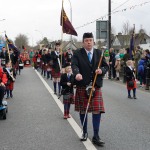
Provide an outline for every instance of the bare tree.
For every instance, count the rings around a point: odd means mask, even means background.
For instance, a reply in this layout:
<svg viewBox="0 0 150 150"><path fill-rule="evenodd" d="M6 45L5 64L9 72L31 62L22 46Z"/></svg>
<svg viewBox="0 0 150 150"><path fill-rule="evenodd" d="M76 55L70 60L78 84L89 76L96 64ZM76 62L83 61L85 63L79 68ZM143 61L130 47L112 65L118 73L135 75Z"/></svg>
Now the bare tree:
<svg viewBox="0 0 150 150"><path fill-rule="evenodd" d="M20 49L23 47L21 46L28 47L28 37L27 36L23 34L19 34L15 39L15 41L14 41L16 46Z"/></svg>
<svg viewBox="0 0 150 150"><path fill-rule="evenodd" d="M123 23L122 31L123 35L129 35L130 28L130 24L129 21L127 21Z"/></svg>

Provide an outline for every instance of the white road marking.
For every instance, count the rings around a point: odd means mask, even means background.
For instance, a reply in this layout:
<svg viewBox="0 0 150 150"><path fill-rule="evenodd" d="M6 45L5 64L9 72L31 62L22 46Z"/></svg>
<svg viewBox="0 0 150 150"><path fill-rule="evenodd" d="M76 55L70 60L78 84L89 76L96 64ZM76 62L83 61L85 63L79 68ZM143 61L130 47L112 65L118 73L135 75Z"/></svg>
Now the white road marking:
<svg viewBox="0 0 150 150"><path fill-rule="evenodd" d="M36 69L35 71L43 83L46 88L49 92L58 106L62 112L62 114L64 110L63 110L64 108L62 103L54 93L53 91L47 83L42 77ZM71 126L74 130L80 139L81 135L81 129L74 119L73 119L72 115L71 118L67 119L67 120L70 124ZM97 150L96 148L92 143L88 137L87 141L82 142L86 148L88 150Z"/></svg>

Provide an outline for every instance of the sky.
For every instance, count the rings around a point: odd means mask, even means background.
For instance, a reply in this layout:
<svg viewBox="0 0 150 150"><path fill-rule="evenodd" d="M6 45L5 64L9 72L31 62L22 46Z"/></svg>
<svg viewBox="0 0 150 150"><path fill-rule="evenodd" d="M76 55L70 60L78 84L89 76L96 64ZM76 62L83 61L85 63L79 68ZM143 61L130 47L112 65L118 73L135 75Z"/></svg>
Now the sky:
<svg viewBox="0 0 150 150"><path fill-rule="evenodd" d="M0 35L4 35L3 31L6 31L7 35L10 39L14 40L18 34L25 34L29 39L29 44L35 46L36 42L40 40L44 37L46 37L50 40L57 40L62 38L60 22L60 16L62 4L62 0L4 0L0 0ZM68 17L70 18L72 13L72 23L78 34L78 37L72 36L78 40L82 40L83 33L88 32L93 32L95 38L96 32L96 22L93 21L104 16L108 14L108 0L64 0L64 9L66 12ZM146 30L150 36L150 12L149 14L150 3L145 3L147 4L139 5L145 2L150 2L150 0L111 0L112 11L116 8L115 12L116 11L120 11L112 14L112 25L115 30L115 33L122 32L122 28L123 24L128 21L131 27L135 24L136 30L137 32L141 27ZM63 40L70 40L70 35L63 34ZM94 22L84 27L79 27L90 22ZM107 21L108 16L102 19ZM138 5L133 8L134 5ZM127 11L121 11L125 9ZM119 6L122 7L117 8ZM1 20L6 19L3 21Z"/></svg>

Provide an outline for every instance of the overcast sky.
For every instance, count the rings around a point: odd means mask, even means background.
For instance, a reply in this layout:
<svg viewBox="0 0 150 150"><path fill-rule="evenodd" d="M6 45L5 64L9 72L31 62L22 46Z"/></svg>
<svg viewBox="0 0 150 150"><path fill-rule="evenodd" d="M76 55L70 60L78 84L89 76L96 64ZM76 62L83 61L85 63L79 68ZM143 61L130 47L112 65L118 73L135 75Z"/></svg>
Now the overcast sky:
<svg viewBox="0 0 150 150"><path fill-rule="evenodd" d="M62 3L62 1L60 0L6 0L1 0L0 7L0 20L7 19L4 21L0 21L0 32L6 31L8 37L14 40L17 35L21 33L21 34L25 34L28 36L30 44L34 44L43 37L47 37L48 39L55 40L61 39L60 15ZM122 26L124 22L128 21L132 27L134 23L138 32L141 26L146 30L149 35L150 31L150 12L149 14L150 7L150 3L140 6L138 6L133 9L129 9L131 6L138 5L145 2L147 2L150 0L112 0L112 10L119 6L125 2L125 4L117 9L115 10L121 10L127 8L127 10L125 11L112 14L112 25L115 29L116 33L121 32L122 30ZM75 28L97 19L107 14L108 10L108 0L70 0L72 7L72 23ZM96 31L96 22L76 30L78 35L77 39L81 40L84 32L93 32L95 37ZM64 0L64 8L69 18L70 18L70 5L69 0ZM64 35L64 39L69 39L70 35ZM104 18L105 20L108 18Z"/></svg>

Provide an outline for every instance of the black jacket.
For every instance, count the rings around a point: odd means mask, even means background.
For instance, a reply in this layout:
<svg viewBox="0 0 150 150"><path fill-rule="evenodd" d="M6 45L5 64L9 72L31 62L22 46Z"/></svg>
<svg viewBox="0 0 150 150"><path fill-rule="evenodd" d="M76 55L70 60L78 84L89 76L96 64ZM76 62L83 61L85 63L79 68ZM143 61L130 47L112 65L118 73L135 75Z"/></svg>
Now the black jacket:
<svg viewBox="0 0 150 150"><path fill-rule="evenodd" d="M67 93L73 93L73 88L74 76L72 75L71 74L70 79L68 79L67 74L67 73L61 75L60 85L62 86L63 92L62 94L65 95ZM68 82L72 83L71 84L71 86L68 86L67 83Z"/></svg>
<svg viewBox="0 0 150 150"><path fill-rule="evenodd" d="M60 71L59 63L58 62L58 57L60 61L60 65L61 63L61 55L57 56L59 55L56 55L55 51L52 51L51 53L51 57L53 61L53 66L52 66L55 71L58 72ZM62 55L62 69L64 67L65 63L64 55Z"/></svg>
<svg viewBox="0 0 150 150"><path fill-rule="evenodd" d="M126 79L127 81L131 81L131 80L135 79L134 72L134 68L132 71L127 65L126 70Z"/></svg>
<svg viewBox="0 0 150 150"><path fill-rule="evenodd" d="M72 58L72 70L75 77L79 72L82 76L83 78L84 79L80 81L76 81L76 85L79 86L86 86L90 84L92 78L93 81L95 74L95 70L97 69L98 65L102 52L101 50L95 49L94 48L92 62L90 63L86 52L84 48L82 48L80 49L75 51ZM103 56L101 67L100 67L102 71L102 75L98 75L97 78L95 86L102 87L103 81L103 77L108 70L108 66L104 57Z"/></svg>

